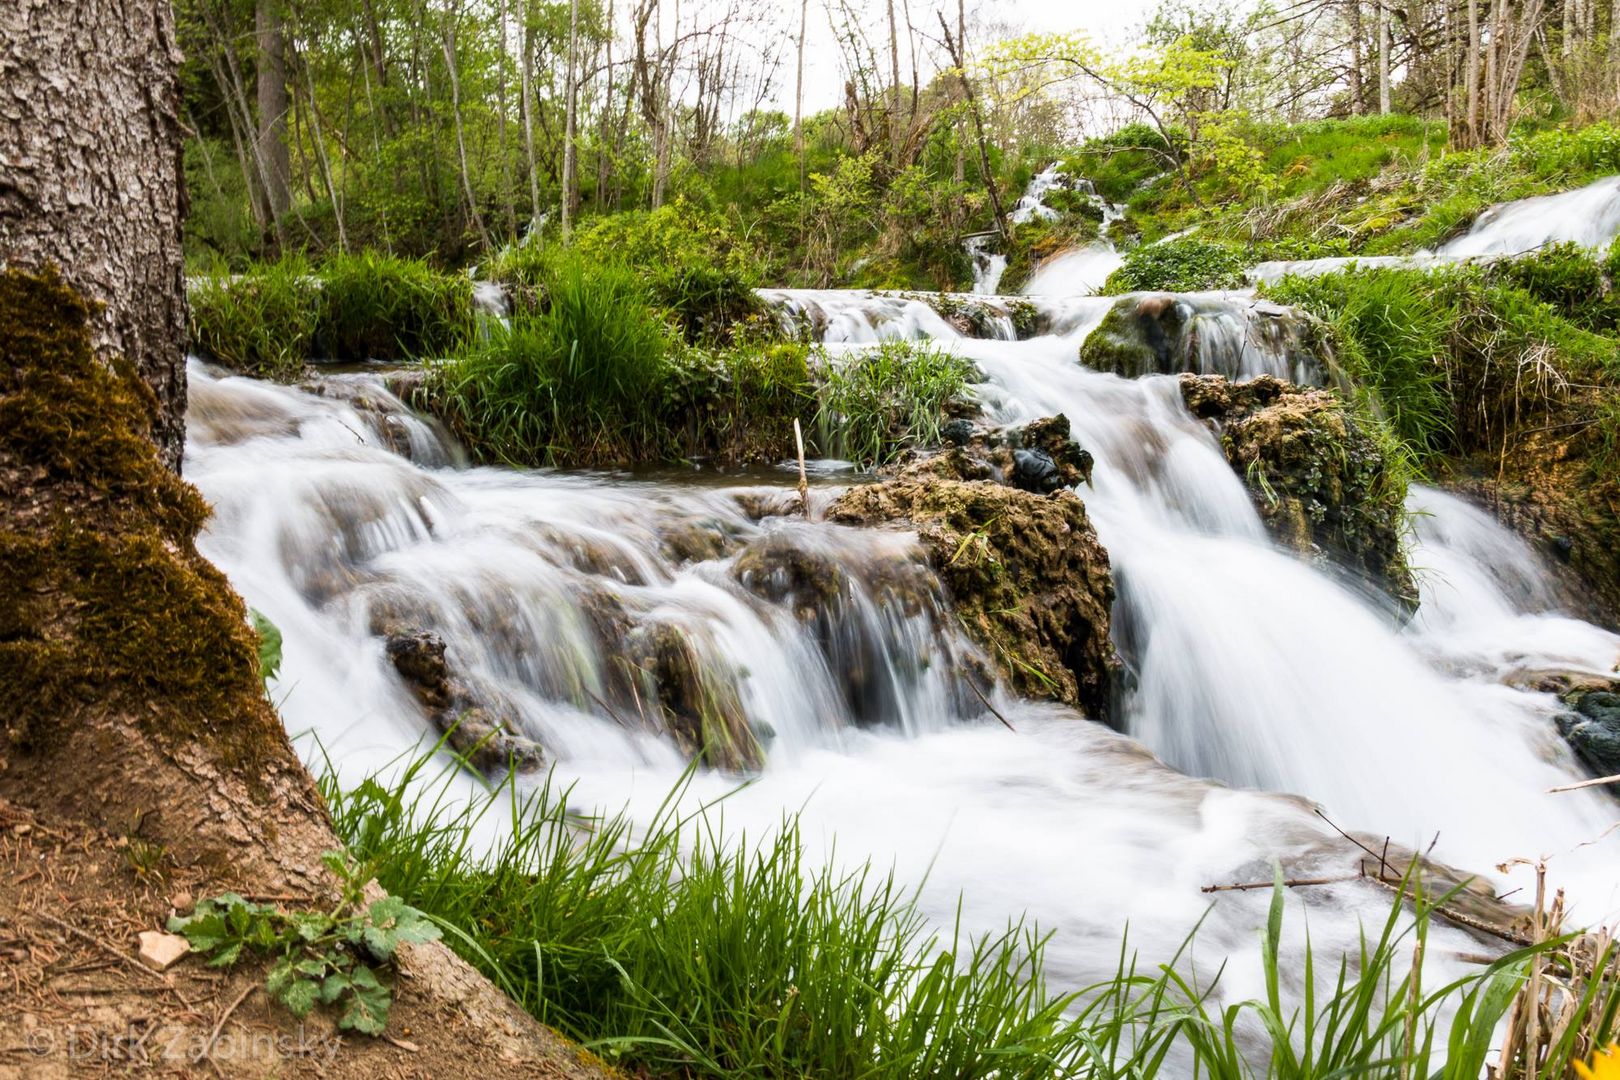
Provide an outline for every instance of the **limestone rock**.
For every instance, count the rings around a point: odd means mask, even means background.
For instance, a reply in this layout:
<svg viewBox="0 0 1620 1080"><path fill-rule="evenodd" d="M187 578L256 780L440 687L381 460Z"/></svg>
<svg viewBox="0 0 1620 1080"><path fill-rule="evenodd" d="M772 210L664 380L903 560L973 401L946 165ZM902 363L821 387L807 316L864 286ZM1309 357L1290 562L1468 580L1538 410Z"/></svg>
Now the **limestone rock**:
<svg viewBox="0 0 1620 1080"><path fill-rule="evenodd" d="M159 971L165 970L189 953L190 945L184 937L160 931L144 931L138 934L140 960L149 967Z"/></svg>
<svg viewBox="0 0 1620 1080"><path fill-rule="evenodd" d="M1333 390L1301 388L1266 375L1238 384L1219 376L1182 375L1183 398L1195 416L1210 421L1234 470L1244 480L1262 520L1278 542L1310 559L1337 562L1408 611L1416 609L1418 593L1404 549L1406 484L1366 422L1346 406Z"/></svg>

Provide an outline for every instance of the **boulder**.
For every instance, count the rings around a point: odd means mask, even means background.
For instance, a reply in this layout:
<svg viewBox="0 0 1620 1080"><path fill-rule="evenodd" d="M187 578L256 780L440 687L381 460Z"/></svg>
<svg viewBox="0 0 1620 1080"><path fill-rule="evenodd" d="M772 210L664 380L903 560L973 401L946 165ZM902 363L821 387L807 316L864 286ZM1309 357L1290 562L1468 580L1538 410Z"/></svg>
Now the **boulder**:
<svg viewBox="0 0 1620 1080"><path fill-rule="evenodd" d="M640 683L638 700L650 702L657 711L659 726L689 755L712 767L733 770L757 769L763 762L763 747L752 728L737 692L738 672L716 671L705 659L686 628L671 622L653 622L637 625L624 640L623 655Z"/></svg>
<svg viewBox="0 0 1620 1080"><path fill-rule="evenodd" d="M1564 696L1562 700L1571 710L1558 716L1558 730L1579 758L1597 777L1620 775L1620 684L1611 684L1610 688L1595 690L1578 690Z"/></svg>
<svg viewBox="0 0 1620 1080"><path fill-rule="evenodd" d="M1114 593L1109 562L1079 497L1066 486L1046 495L1011 485L1014 448L981 432L965 444L907 465L891 478L845 491L829 510L830 520L857 525L895 524L914 530L950 597L958 621L987 654L1004 679L1021 693L1054 699L1079 707L1095 719L1106 719L1116 659L1108 628ZM1035 431L1054 467L1077 481L1089 474L1089 460L1060 447L1055 455L1044 440L1068 433L1066 420Z"/></svg>
<svg viewBox="0 0 1620 1080"><path fill-rule="evenodd" d="M1309 559L1335 562L1394 601L1406 613L1415 610L1419 596L1404 547L1406 483L1369 421L1355 413L1331 390L1301 388L1266 375L1238 384L1221 376L1182 375L1182 395L1193 415L1210 422L1219 436L1225 455L1248 489L1261 518L1278 542Z"/></svg>

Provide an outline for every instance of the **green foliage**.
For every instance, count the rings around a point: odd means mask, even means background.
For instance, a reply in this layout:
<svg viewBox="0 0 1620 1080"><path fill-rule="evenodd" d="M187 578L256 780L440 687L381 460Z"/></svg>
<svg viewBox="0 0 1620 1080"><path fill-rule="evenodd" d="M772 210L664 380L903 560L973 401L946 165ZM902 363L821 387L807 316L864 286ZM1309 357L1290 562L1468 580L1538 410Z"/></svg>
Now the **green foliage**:
<svg viewBox="0 0 1620 1080"><path fill-rule="evenodd" d="M826 358L816 415L817 445L823 454L849 460L866 469L887 463L912 448L937 444L947 405L959 401L976 373L970 361L931 345L907 341L887 341L874 348Z"/></svg>
<svg viewBox="0 0 1620 1080"><path fill-rule="evenodd" d="M569 253L528 264L526 271L541 276L538 307L514 312L509 325L497 326L430 372L437 401L456 428L487 456L512 464L558 463L579 456L602 459L633 452L647 438L670 382L668 357L676 346L672 333L654 309L639 279L615 263L596 263L579 254Z"/></svg>
<svg viewBox="0 0 1620 1080"><path fill-rule="evenodd" d="M287 382L299 376L307 360L394 360L442 355L470 331L472 323L471 282L465 275L440 273L421 262L370 253L334 256L314 267L298 255L252 266L237 276L219 270L190 283L189 346L203 357L238 372Z"/></svg>
<svg viewBox="0 0 1620 1080"><path fill-rule="evenodd" d="M1587 330L1606 331L1620 324L1620 308L1605 281L1606 274L1604 262L1574 242L1550 245L1528 255L1490 263L1490 277L1514 286L1552 307L1564 318Z"/></svg>
<svg viewBox="0 0 1620 1080"><path fill-rule="evenodd" d="M271 958L264 990L297 1017L305 1017L317 1003L341 1008L338 1028L375 1036L384 1032L392 1000L392 988L378 979L377 967L392 964L399 944L433 941L442 936L438 925L395 895L366 904L363 893L370 875L359 870L342 852L328 852L322 859L342 884L342 899L332 911L284 912L272 905L253 903L232 892L199 901L191 915L171 917L167 928L185 937L193 950L217 968L231 968L247 954Z"/></svg>
<svg viewBox="0 0 1620 1080"><path fill-rule="evenodd" d="M1109 202L1124 203L1147 181L1164 173L1186 155L1186 132L1180 129L1171 129L1171 143L1155 128L1139 122L1127 125L1106 136L1090 139L1068 161L1068 172L1090 179L1098 194Z"/></svg>
<svg viewBox="0 0 1620 1080"><path fill-rule="evenodd" d="M1294 955L1282 941L1287 889L1276 888L1259 943L1262 982L1246 1000L1217 1005L1221 975L1193 967L1192 934L1161 967L1141 967L1127 942L1113 976L1070 993L1053 993L1045 983L1045 936L1021 922L983 938L927 927L911 892L868 867L840 873L810 863L792 817L761 843L723 834L715 807L683 817L679 787L652 821L635 826L623 815L582 820L550 782L523 795L514 783L476 804L447 805L442 783L424 775L426 756L382 782L373 777L346 791L328 774L319 781L338 832L391 893L423 909L448 929L447 942L527 1009L637 1075L744 1080L815 1076L1017 1078L1051 1077L1268 1076L1283 1080L1393 1074L1461 1080L1477 1076L1535 956L1551 953L1563 940L1513 952L1449 983L1419 987L1406 973L1449 897L1426 897L1410 879L1352 956ZM1599 1042L1612 1037L1620 996L1614 985L1593 981L1591 993L1575 998L1571 1031L1588 1025ZM1302 1004L1287 997L1285 966L1302 962L1311 991ZM1569 1039L1553 1047L1544 1075L1561 1074L1576 1049ZM502 836L487 852L473 841L494 823Z"/></svg>
<svg viewBox="0 0 1620 1080"><path fill-rule="evenodd" d="M1102 292L1109 295L1140 291L1168 291L1179 292L1236 288L1243 285L1250 260L1244 251L1226 245L1188 238L1138 246L1127 254L1122 265L1109 275Z"/></svg>
<svg viewBox="0 0 1620 1080"><path fill-rule="evenodd" d="M1591 333L1581 325L1598 317L1591 310L1608 302L1595 296L1571 314L1561 311L1518 282L1520 275L1559 296L1567 255L1555 253L1544 268L1520 271L1507 266L1457 266L1433 270L1361 269L1308 279L1287 278L1264 289L1268 297L1306 309L1326 322L1343 375L1360 391L1372 397L1397 434L1420 460L1442 453L1466 453L1499 447L1506 433L1558 402L1569 382L1614 381L1620 370L1612 340Z"/></svg>
<svg viewBox="0 0 1620 1080"><path fill-rule="evenodd" d="M287 381L297 377L312 352L320 311L320 288L307 263L296 256L269 263L256 264L239 276L220 271L193 282L189 289L189 347L205 358L246 375Z"/></svg>
<svg viewBox="0 0 1620 1080"><path fill-rule="evenodd" d="M283 655L283 637L278 627L270 619L254 608L248 608L248 616L258 638L258 670L262 679L266 685L278 677Z"/></svg>
<svg viewBox="0 0 1620 1080"><path fill-rule="evenodd" d="M315 357L348 360L391 360L443 356L469 331L473 315L471 282L465 274L444 274L419 261L398 259L370 251L357 254L339 254L328 257L317 271L321 283L320 314L314 341Z"/></svg>
<svg viewBox="0 0 1620 1080"><path fill-rule="evenodd" d="M724 219L681 199L652 211L633 211L597 218L577 232L573 244L586 258L617 263L641 273L656 304L674 314L688 342L727 340L731 325L754 313L758 305L753 290L759 283L759 256Z"/></svg>

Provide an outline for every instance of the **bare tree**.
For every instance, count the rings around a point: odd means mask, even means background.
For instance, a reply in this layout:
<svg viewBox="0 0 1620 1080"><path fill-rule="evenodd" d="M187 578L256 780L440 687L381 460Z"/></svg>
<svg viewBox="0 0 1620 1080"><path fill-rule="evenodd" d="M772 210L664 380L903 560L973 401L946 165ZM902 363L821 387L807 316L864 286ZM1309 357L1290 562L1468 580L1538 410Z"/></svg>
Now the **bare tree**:
<svg viewBox="0 0 1620 1080"><path fill-rule="evenodd" d="M561 231L565 240L571 235L574 209L577 201L576 161L577 81L578 15L578 0L570 0L570 17L567 47L567 68L565 88L565 124L561 211Z"/></svg>

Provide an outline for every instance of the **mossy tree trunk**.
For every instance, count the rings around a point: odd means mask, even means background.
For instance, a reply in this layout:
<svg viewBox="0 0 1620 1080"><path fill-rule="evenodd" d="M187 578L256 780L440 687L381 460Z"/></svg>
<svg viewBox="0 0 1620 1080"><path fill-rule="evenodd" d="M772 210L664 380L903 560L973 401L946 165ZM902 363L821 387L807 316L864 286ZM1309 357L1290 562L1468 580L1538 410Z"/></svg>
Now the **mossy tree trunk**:
<svg viewBox="0 0 1620 1080"><path fill-rule="evenodd" d="M104 361L118 355L130 361L156 396L160 407L151 432L165 466L178 471L183 444L185 299L181 247L181 143L176 76L179 57L170 0L8 0L0 5L0 264L36 268L52 263L81 295L102 305L91 321L94 346Z"/></svg>

